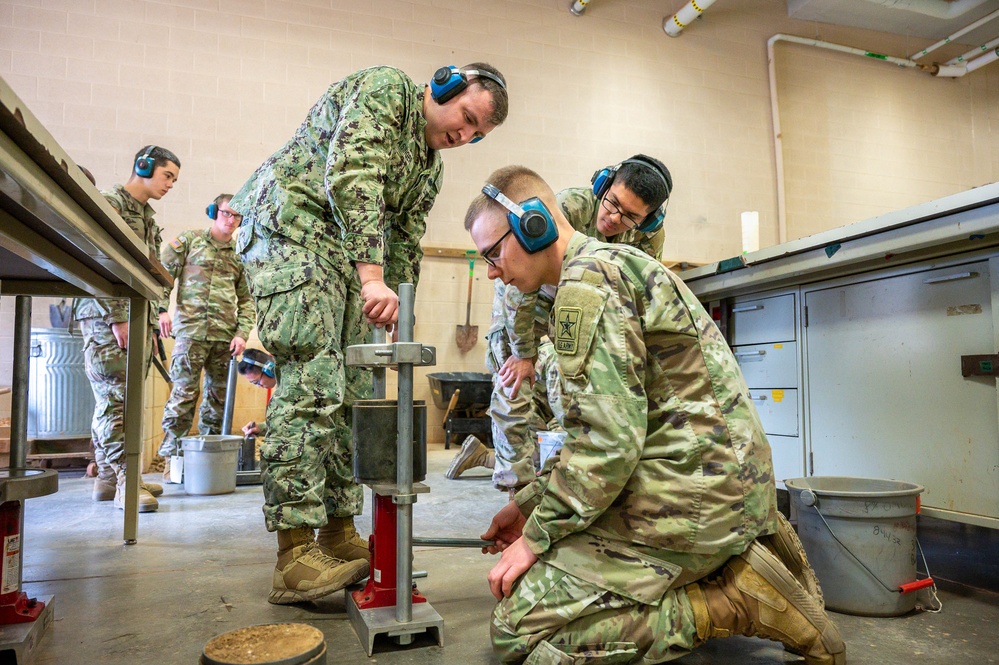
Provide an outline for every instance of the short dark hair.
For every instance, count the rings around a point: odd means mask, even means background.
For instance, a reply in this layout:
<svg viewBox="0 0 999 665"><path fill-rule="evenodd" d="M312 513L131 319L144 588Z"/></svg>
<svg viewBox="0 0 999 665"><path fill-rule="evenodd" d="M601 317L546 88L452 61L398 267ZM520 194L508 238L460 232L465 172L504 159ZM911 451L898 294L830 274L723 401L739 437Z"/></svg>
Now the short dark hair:
<svg viewBox="0 0 999 665"><path fill-rule="evenodd" d="M245 376L250 370L262 371L264 365L274 361L273 356L261 350L250 348L246 348L243 352L242 357L237 366L238 373Z"/></svg>
<svg viewBox="0 0 999 665"><path fill-rule="evenodd" d="M652 157L642 154L637 154L625 161L618 170L614 181L622 183L646 203L654 209L658 209L670 196L673 184L671 176L665 165L660 161Z"/></svg>
<svg viewBox="0 0 999 665"><path fill-rule="evenodd" d="M135 155L133 159L133 164L141 157L145 155L149 151L148 157L154 160L154 165L153 170L158 167L165 166L166 162L172 162L179 167L182 165L179 159L174 153L167 149L159 146L151 145L147 145L140 149Z"/></svg>
<svg viewBox="0 0 999 665"><path fill-rule="evenodd" d="M213 199L213 204L217 206L221 206L225 202L229 201L233 198L232 194L225 193L221 193Z"/></svg>
<svg viewBox="0 0 999 665"><path fill-rule="evenodd" d="M554 199L554 194L545 180L536 172L526 166L516 165L499 168L491 174L487 181L508 197L515 201L521 201L534 196L545 198ZM464 229L470 230L473 223L490 204L504 210L502 205L481 192L470 204L464 220Z"/></svg>
<svg viewBox="0 0 999 665"><path fill-rule="evenodd" d="M508 93L506 87L506 79L497 69L487 63L481 62L474 62L461 67L461 71L476 70L485 71L498 77L504 82L503 87L491 78L475 76L469 79L469 85L479 84L490 93L492 100L492 111L487 120L492 124L498 126L504 122L508 114Z"/></svg>

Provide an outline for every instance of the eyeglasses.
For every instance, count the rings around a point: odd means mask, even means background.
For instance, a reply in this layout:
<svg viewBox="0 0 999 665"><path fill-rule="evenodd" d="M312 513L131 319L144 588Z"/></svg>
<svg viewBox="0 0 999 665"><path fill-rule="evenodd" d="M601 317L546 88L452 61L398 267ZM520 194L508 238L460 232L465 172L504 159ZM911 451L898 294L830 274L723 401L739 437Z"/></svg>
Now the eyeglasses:
<svg viewBox="0 0 999 665"><path fill-rule="evenodd" d="M248 373L246 376L247 380L253 385L259 387L265 387L263 384L263 376L264 376L262 372L257 371L252 379Z"/></svg>
<svg viewBox="0 0 999 665"><path fill-rule="evenodd" d="M494 261L499 258L498 256L498 246L504 241L506 237L512 233L512 228L506 231L500 238L481 255L484 261L490 266L494 268L498 267Z"/></svg>
<svg viewBox="0 0 999 665"><path fill-rule="evenodd" d="M608 213L618 215L621 220L630 228L633 228L641 224L644 218L636 219L633 215L624 213L619 206L619 205L609 200L609 195L605 195L601 202L601 204Z"/></svg>
<svg viewBox="0 0 999 665"><path fill-rule="evenodd" d="M228 210L219 210L219 215L227 219L235 218L242 219L242 215Z"/></svg>

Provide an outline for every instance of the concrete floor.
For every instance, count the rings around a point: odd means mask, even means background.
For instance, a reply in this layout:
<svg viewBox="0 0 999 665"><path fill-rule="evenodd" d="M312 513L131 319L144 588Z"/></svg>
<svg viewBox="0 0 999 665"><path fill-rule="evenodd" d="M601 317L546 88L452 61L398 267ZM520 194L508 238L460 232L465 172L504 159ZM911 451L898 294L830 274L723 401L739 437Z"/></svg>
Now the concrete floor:
<svg viewBox="0 0 999 665"><path fill-rule="evenodd" d="M168 485L158 513L139 515L139 544L127 547L121 543L123 513L110 504L90 501L91 480L62 473L59 493L26 502L23 587L30 596L54 596L55 621L35 651L34 663L69 665L75 663L194 665L205 643L215 636L247 625L277 622L305 622L324 630L332 663L494 664L488 641L488 621L493 602L484 578L495 560L474 550L417 548L413 569L429 571L429 577L417 583L444 621L444 648L424 638L403 649L386 640L376 644L374 657L368 659L346 617L341 593L314 605L278 606L267 604L277 540L263 528L260 486L239 487L234 494L212 497L186 496L181 485ZM943 557L948 577L964 583L946 583L940 593L945 611L876 619L832 614L848 645L849 664L999 663L995 626L999 624L999 595L974 581L994 577L999 539L978 529L980 551L963 552L971 566ZM415 505L414 532L421 536L477 537L506 498L491 487L486 475L450 481L442 476L454 452L438 444L429 450L427 484L433 489ZM710 642L677 662L684 665L803 662L772 642L742 637ZM960 554L968 542L950 529L940 551ZM370 493L358 527L365 533L370 529ZM923 543L934 568L933 543ZM975 565L989 568L985 576L976 572Z"/></svg>

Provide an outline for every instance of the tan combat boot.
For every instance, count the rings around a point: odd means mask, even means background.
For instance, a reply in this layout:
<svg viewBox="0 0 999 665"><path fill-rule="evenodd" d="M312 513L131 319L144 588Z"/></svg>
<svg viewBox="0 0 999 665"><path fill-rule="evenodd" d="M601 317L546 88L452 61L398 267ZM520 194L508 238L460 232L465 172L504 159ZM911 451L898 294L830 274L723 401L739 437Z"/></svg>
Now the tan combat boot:
<svg viewBox="0 0 999 665"><path fill-rule="evenodd" d="M286 604L315 600L333 593L365 577L370 569L367 560L345 561L325 555L316 543L312 527L300 527L293 529L278 531L278 559L273 575L273 587L267 601L274 604Z"/></svg>
<svg viewBox="0 0 999 665"><path fill-rule="evenodd" d="M815 600L799 585L778 559L755 540L743 554L731 558L715 578L701 580L684 587L692 606L699 640L736 635L756 636L781 642L790 650L804 656L807 665L845 665L845 646L838 631Z"/></svg>
<svg viewBox="0 0 999 665"><path fill-rule="evenodd" d="M445 475L450 479L456 479L466 470L477 467L484 467L491 470L495 465L495 453L487 447L475 436L469 435L463 443L461 448L452 461Z"/></svg>
<svg viewBox="0 0 999 665"><path fill-rule="evenodd" d="M171 468L171 456L167 456L163 458L165 462L164 469L162 473L162 482L165 484L172 483L170 472Z"/></svg>
<svg viewBox="0 0 999 665"><path fill-rule="evenodd" d="M110 466L106 464L97 464L98 470L97 476L95 479L92 496L93 501L110 501L114 499L117 486L117 477L114 470Z"/></svg>
<svg viewBox="0 0 999 665"><path fill-rule="evenodd" d="M145 482L140 476L140 487L144 489L148 492L154 497L160 497L163 493L163 489L162 485L155 483L149 482Z"/></svg>
<svg viewBox="0 0 999 665"><path fill-rule="evenodd" d="M114 497L114 507L124 510L125 504L125 468L123 465L111 463L117 478L116 491ZM140 478L140 485L138 495L138 512L142 513L147 512L153 512L158 510L159 505L157 500L145 487L142 483Z"/></svg>
<svg viewBox="0 0 999 665"><path fill-rule="evenodd" d="M352 517L342 518L328 516L328 524L318 529L316 541L323 554L330 557L347 561L370 560L370 554L367 541L360 537L356 530Z"/></svg>
<svg viewBox="0 0 999 665"><path fill-rule="evenodd" d="M757 539L772 554L777 557L809 595L824 609L824 600L818 579L814 571L808 562L804 548L792 526L782 513L778 512L778 529L776 533L768 536L762 536Z"/></svg>

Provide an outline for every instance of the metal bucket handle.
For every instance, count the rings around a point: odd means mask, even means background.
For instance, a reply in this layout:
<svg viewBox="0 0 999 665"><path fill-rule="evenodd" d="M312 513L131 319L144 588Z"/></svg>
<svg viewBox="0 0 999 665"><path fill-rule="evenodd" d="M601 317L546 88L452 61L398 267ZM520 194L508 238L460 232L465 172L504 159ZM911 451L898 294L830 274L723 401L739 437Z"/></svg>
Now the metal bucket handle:
<svg viewBox="0 0 999 665"><path fill-rule="evenodd" d="M884 588L889 592L905 594L929 587L935 587L935 583L929 573L927 562L917 536L916 541L918 551L923 562L924 568L927 572L927 577L903 584L896 588L892 588L887 585L839 539L822 513L819 508L819 498L812 489L807 487L800 492L800 499L803 505L814 508L833 538L847 554L865 570Z"/></svg>

